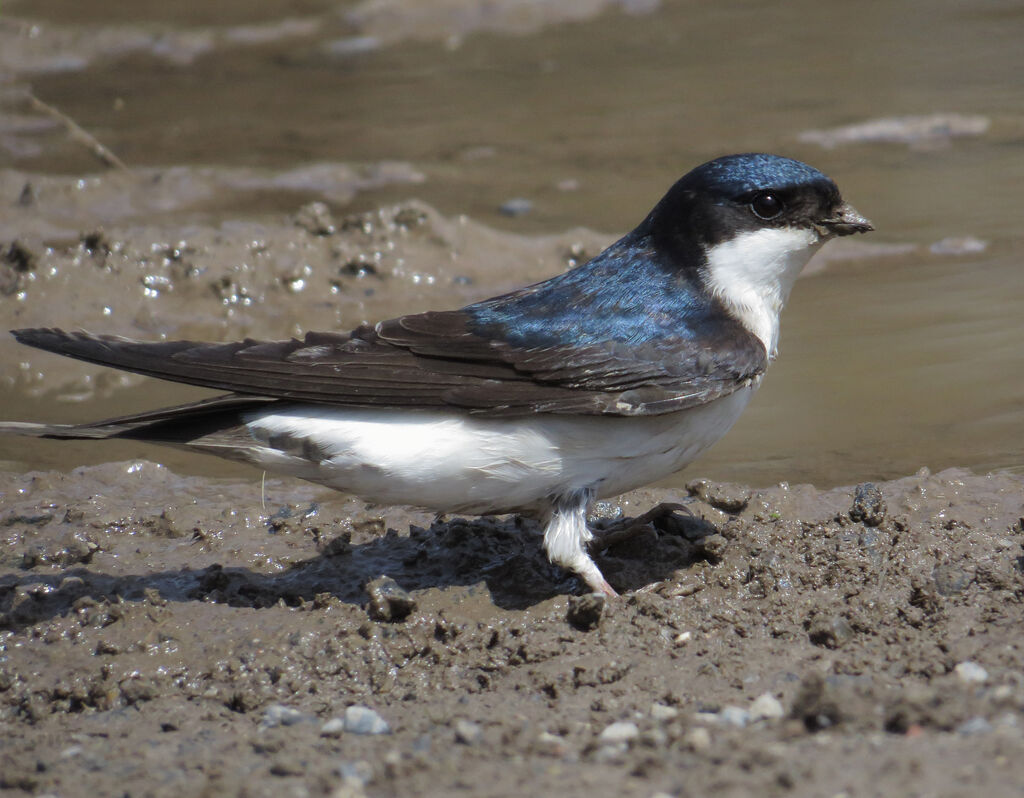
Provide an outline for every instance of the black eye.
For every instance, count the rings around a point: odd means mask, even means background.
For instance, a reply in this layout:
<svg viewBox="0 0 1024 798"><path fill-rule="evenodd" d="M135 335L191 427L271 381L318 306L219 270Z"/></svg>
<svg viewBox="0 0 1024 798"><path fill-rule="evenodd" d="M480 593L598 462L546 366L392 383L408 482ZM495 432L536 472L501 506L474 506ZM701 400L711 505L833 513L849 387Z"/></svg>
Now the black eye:
<svg viewBox="0 0 1024 798"><path fill-rule="evenodd" d="M751 200L750 205L751 209L756 216L764 220L771 220L776 218L781 215L784 209L784 204L777 196L770 192L763 192L758 194Z"/></svg>

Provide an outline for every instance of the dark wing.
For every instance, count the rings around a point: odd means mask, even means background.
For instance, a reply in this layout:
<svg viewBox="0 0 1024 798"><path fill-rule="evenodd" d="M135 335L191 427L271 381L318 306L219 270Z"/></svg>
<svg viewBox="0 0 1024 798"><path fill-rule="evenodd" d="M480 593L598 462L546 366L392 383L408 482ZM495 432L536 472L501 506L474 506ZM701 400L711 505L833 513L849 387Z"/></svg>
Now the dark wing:
<svg viewBox="0 0 1024 798"><path fill-rule="evenodd" d="M747 385L764 371L767 361L762 343L734 323L699 335L636 346L616 343L523 347L472 332L472 318L463 310L405 316L348 334L310 333L303 339L272 342L249 340L224 345L186 341L147 343L116 337L48 329L15 330L14 336L24 344L78 359L159 378L248 395L346 406L422 408L459 408L467 412L492 415L521 415L530 413L652 415L698 406Z"/></svg>

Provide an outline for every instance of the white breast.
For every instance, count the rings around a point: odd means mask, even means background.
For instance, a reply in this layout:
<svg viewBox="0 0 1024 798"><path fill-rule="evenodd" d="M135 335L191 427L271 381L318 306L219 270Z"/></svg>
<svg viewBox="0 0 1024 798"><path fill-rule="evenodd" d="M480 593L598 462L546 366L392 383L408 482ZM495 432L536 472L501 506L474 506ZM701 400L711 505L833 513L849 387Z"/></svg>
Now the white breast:
<svg viewBox="0 0 1024 798"><path fill-rule="evenodd" d="M316 482L380 503L414 505L434 510L485 513L524 510L544 506L552 495L592 487L598 497L612 496L661 478L682 468L724 435L742 412L754 390L752 386L698 408L654 417L535 416L521 419L488 419L441 411L342 409L300 405L284 411L251 413L244 419L257 446L246 454L254 464Z"/></svg>

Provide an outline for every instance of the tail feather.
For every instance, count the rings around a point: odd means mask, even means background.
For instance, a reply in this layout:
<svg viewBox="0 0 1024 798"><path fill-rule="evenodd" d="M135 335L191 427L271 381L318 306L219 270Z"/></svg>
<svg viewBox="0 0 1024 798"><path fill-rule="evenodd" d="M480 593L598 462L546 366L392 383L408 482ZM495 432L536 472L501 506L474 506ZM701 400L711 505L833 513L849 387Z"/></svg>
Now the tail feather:
<svg viewBox="0 0 1024 798"><path fill-rule="evenodd" d="M82 424L49 424L26 422L0 422L0 434L59 439L101 439L124 438L174 444L184 444L202 437L237 426L240 422L242 413L264 407L276 400L232 395L225 395L188 404Z"/></svg>
<svg viewBox="0 0 1024 798"><path fill-rule="evenodd" d="M115 427L96 427L59 424L48 424L25 422L0 422L0 435L12 435L43 438L66 439L100 439L118 437L123 430Z"/></svg>

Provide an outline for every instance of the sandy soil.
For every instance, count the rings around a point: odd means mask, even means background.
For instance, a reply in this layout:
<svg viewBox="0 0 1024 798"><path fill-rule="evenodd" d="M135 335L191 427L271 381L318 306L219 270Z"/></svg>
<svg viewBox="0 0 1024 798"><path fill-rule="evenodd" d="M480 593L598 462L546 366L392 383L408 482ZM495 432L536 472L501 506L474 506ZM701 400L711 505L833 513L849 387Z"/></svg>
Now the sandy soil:
<svg viewBox="0 0 1024 798"><path fill-rule="evenodd" d="M439 519L399 508L375 507L294 483L224 481L182 477L152 463L131 461L51 473L1 474L3 547L0 568L0 677L0 784L9 794L244 795L656 795L1017 795L1024 772L1024 687L1019 636L1024 498L1021 478L949 472L820 493L807 485L760 490L696 481L687 488L694 513L605 553L599 565L625 595L602 606L570 596L579 586L544 561L535 527L512 519ZM602 507L602 516L636 515L655 501L682 498L669 491L639 491Z"/></svg>

